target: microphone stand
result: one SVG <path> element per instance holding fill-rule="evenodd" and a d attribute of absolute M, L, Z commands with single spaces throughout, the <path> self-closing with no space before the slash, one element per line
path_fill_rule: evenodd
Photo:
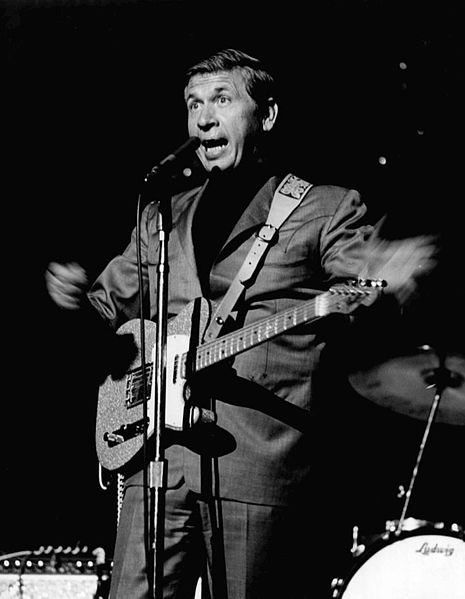
<path fill-rule="evenodd" d="M 155 393 L 154 410 L 154 433 L 153 458 L 149 464 L 150 514 L 150 521 L 153 527 L 150 536 L 153 563 L 153 577 L 149 577 L 149 588 L 151 582 L 153 587 L 149 589 L 149 596 L 155 599 L 161 599 L 163 591 L 164 513 L 165 509 L 166 464 L 163 440 L 163 433 L 165 422 L 166 366 L 168 283 L 169 266 L 168 261 L 168 242 L 172 219 L 171 210 L 171 197 L 163 181 L 160 197 L 158 204 L 157 227 L 159 242 L 159 257 L 157 267 L 157 304 L 156 337 L 154 363 L 154 389 Z"/>
<path fill-rule="evenodd" d="M 166 371 L 168 296 L 168 240 L 172 225 L 171 196 L 169 189 L 169 180 L 172 167 L 185 155 L 199 147 L 201 141 L 196 137 L 190 137 L 186 142 L 166 157 L 147 174 L 144 180 L 145 185 L 151 180 L 157 181 L 158 212 L 157 217 L 157 229 L 159 241 L 159 257 L 157 265 L 157 304 L 155 354 L 153 362 L 153 384 L 154 393 L 153 416 L 153 455 L 149 462 L 145 449 L 147 445 L 147 424 L 144 429 L 144 528 L 148 533 L 148 555 L 152 554 L 152 563 L 147 563 L 149 598 L 162 599 L 163 593 L 163 567 L 165 496 L 167 472 L 163 440 L 165 420 Z M 141 343 L 144 403 L 144 419 L 147 423 L 147 389 L 146 370 L 144 361 L 145 353 L 144 347 Z M 141 296 L 141 339 L 144 335 L 143 316 L 143 299 Z M 149 513 L 150 525 L 146 525 L 147 513 Z M 150 503 L 147 499 L 148 490 L 150 494 Z M 139 254 L 139 266 L 141 271 L 141 263 Z"/>
<path fill-rule="evenodd" d="M 171 197 L 164 178 L 156 177 L 162 180 L 157 192 L 158 200 L 157 229 L 159 240 L 159 257 L 157 265 L 157 296 L 156 335 L 152 368 L 153 372 L 151 390 L 148 385 L 145 358 L 145 328 L 143 311 L 144 299 L 142 289 L 142 265 L 140 227 L 140 206 L 142 194 L 139 194 L 137 221 L 137 242 L 140 312 L 141 363 L 143 398 L 143 419 L 145 423 L 143 434 L 143 463 L 144 541 L 146 557 L 147 579 L 150 599 L 162 599 L 163 587 L 164 517 L 166 478 L 166 465 L 162 435 L 165 421 L 166 367 L 168 274 L 168 240 L 171 227 Z M 153 444 L 148 444 L 148 426 L 149 418 L 153 418 Z M 147 403 L 153 389 L 154 395 L 153 414 L 149 415 Z M 154 168 L 144 179 L 145 185 L 153 175 L 159 175 L 159 171 Z"/>

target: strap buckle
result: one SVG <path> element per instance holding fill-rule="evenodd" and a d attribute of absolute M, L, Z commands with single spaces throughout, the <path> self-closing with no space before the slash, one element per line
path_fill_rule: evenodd
<path fill-rule="evenodd" d="M 263 241 L 267 242 L 268 243 L 272 241 L 276 235 L 278 231 L 276 227 L 270 224 L 266 224 L 261 227 L 260 231 L 257 232 L 256 236 Z"/>

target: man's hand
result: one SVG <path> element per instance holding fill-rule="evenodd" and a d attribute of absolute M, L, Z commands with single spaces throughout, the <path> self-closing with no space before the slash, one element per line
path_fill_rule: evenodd
<path fill-rule="evenodd" d="M 400 303 L 405 303 L 416 291 L 419 279 L 429 274 L 437 263 L 436 257 L 437 249 L 432 236 L 419 236 L 396 240 L 384 240 L 374 235 L 362 252 L 362 259 L 365 266 L 363 276 L 367 278 L 382 279 L 387 282 L 386 292 L 396 294 Z"/>
<path fill-rule="evenodd" d="M 61 308 L 72 310 L 76 310 L 80 308 L 82 300 L 87 288 L 88 280 L 86 273 L 82 267 L 76 263 L 72 263 L 60 264 L 56 262 L 51 262 L 48 266 L 45 276 L 46 287 L 51 298 Z"/>

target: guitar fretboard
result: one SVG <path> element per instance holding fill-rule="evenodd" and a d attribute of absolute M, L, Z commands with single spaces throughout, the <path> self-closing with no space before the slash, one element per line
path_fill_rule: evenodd
<path fill-rule="evenodd" d="M 283 333 L 287 330 L 310 321 L 315 320 L 337 310 L 337 305 L 340 304 L 342 311 L 341 297 L 328 293 L 323 293 L 309 301 L 252 324 L 248 325 L 243 328 L 206 343 L 196 349 L 193 361 L 195 371 L 201 370 L 240 353 Z M 185 354 L 183 361 L 187 358 Z"/>

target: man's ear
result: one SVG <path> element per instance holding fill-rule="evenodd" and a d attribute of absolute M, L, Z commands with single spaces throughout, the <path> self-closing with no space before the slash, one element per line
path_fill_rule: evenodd
<path fill-rule="evenodd" d="M 277 118 L 278 110 L 278 105 L 272 97 L 268 99 L 267 106 L 264 117 L 263 116 L 262 123 L 263 131 L 267 132 L 270 131 L 273 127 Z"/>

